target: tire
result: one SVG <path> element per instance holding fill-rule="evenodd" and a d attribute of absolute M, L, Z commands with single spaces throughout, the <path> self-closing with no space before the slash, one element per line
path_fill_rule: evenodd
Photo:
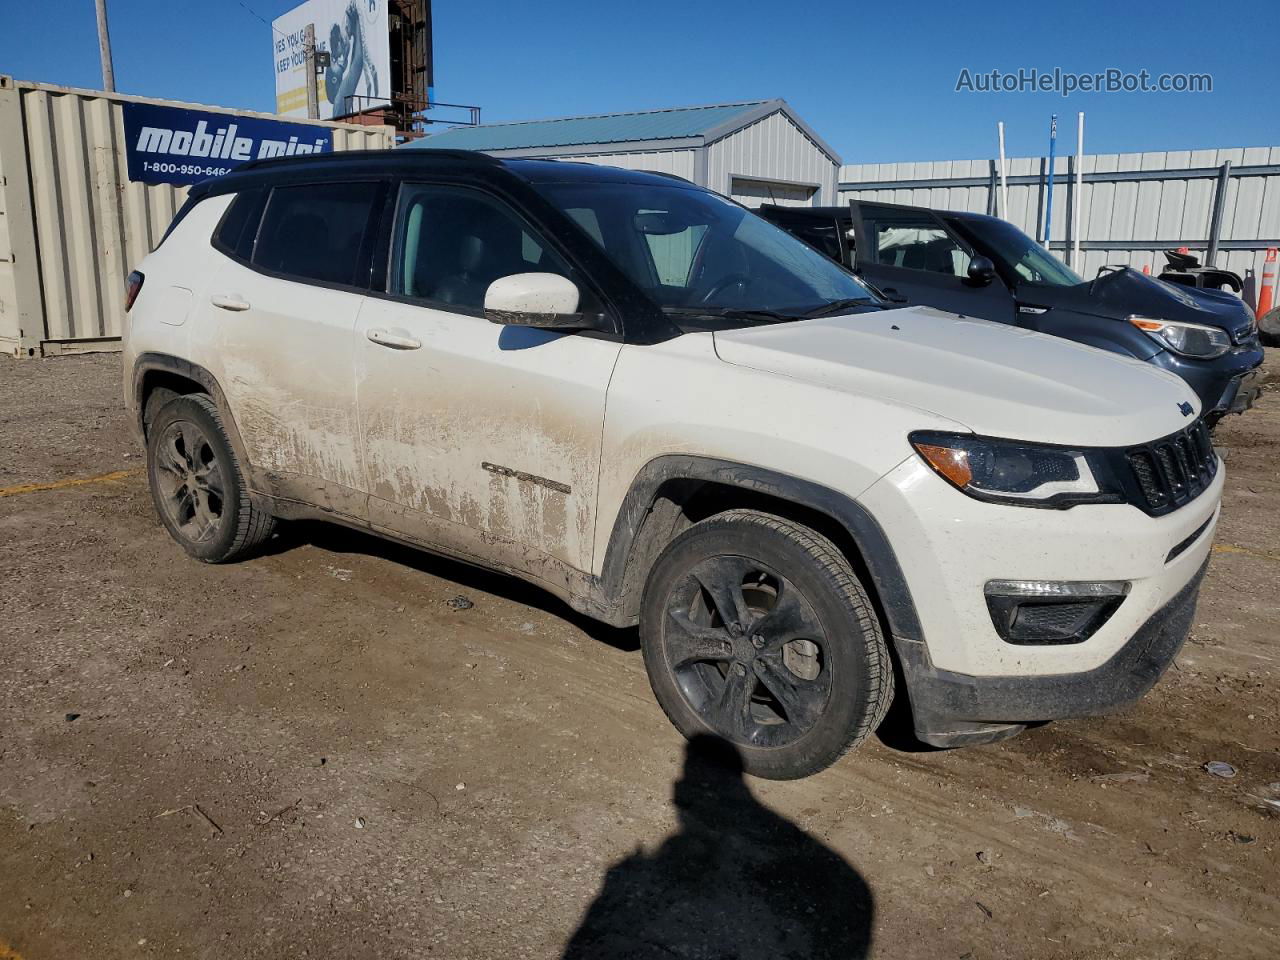
<path fill-rule="evenodd" d="M 655 696 L 674 726 L 687 737 L 710 733 L 731 742 L 742 755 L 744 770 L 762 778 L 782 780 L 802 778 L 828 767 L 880 725 L 893 698 L 894 674 L 886 643 L 868 596 L 845 557 L 830 540 L 804 526 L 757 511 L 733 510 L 697 523 L 672 541 L 659 556 L 650 573 L 642 600 L 640 631 L 644 661 Z"/>
<path fill-rule="evenodd" d="M 190 394 L 169 401 L 156 414 L 147 434 L 147 473 L 153 501 L 163 525 L 190 556 L 211 564 L 228 562 L 244 558 L 273 534 L 276 519 L 252 504 L 242 470 L 228 440 L 219 411 L 210 398 L 202 394 Z"/>

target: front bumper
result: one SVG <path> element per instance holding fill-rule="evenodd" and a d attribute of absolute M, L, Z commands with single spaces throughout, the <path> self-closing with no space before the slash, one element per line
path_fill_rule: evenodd
<path fill-rule="evenodd" d="M 1247 342 L 1235 347 L 1222 357 L 1211 360 L 1199 360 L 1181 357 L 1169 351 L 1164 351 L 1155 355 L 1150 362 L 1182 378 L 1199 396 L 1202 406 L 1202 415 L 1211 420 L 1216 420 L 1229 413 L 1243 412 L 1257 395 L 1257 390 L 1252 388 L 1257 380 L 1252 375 L 1263 362 L 1264 352 L 1257 338 L 1253 337 Z"/>
<path fill-rule="evenodd" d="M 1256 368 L 1248 373 L 1235 379 L 1223 397 L 1221 405 L 1223 415 L 1231 413 L 1242 413 L 1251 408 L 1261 394 L 1262 386 L 1261 368 Z"/>
<path fill-rule="evenodd" d="M 1192 626 L 1200 587 L 1208 564 L 1207 558 L 1187 584 L 1155 613 L 1103 664 L 1085 672 L 1031 676 L 973 676 L 935 668 L 925 643 L 898 639 L 897 645 L 909 693 L 917 737 L 929 744 L 944 747 L 991 741 L 1020 731 L 1026 723 L 1109 713 L 1134 703 L 1150 690 L 1179 651 Z"/>

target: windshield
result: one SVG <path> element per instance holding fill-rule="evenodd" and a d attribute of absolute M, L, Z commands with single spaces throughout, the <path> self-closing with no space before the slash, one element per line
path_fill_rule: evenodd
<path fill-rule="evenodd" d="M 1013 225 L 1001 220 L 966 220 L 956 224 L 975 237 L 979 244 L 997 265 L 1015 273 L 1024 281 L 1053 286 L 1074 286 L 1084 282 L 1083 278 Z"/>
<path fill-rule="evenodd" d="M 777 314 L 776 320 L 803 317 L 844 301 L 877 302 L 873 294 L 854 277 L 803 242 L 723 197 L 703 190 L 676 186 L 628 183 L 564 182 L 536 184 L 537 189 L 592 237 L 627 276 L 668 312 Z"/>

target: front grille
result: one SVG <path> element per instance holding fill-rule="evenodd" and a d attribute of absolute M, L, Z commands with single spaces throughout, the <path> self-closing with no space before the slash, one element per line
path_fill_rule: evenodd
<path fill-rule="evenodd" d="M 1137 504 L 1153 516 L 1167 513 L 1193 500 L 1209 486 L 1219 466 L 1204 421 L 1198 421 L 1184 430 L 1156 441 L 1128 449 L 1126 455 L 1141 501 Z"/>

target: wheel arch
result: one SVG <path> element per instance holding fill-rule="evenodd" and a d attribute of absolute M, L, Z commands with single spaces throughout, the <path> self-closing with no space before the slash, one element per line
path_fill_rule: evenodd
<path fill-rule="evenodd" d="M 647 574 L 664 547 L 683 530 L 704 518 L 732 509 L 757 509 L 808 526 L 832 540 L 839 547 L 866 585 L 882 621 L 894 638 L 922 640 L 922 632 L 912 596 L 894 551 L 878 521 L 854 499 L 822 485 L 770 469 L 712 458 L 687 455 L 670 455 L 653 459 L 639 471 L 626 495 L 614 523 L 601 572 L 602 585 L 619 622 L 635 623 Z"/>
<path fill-rule="evenodd" d="M 204 367 L 173 355 L 158 353 L 142 353 L 135 361 L 132 380 L 132 408 L 134 419 L 133 426 L 145 444 L 151 419 L 158 408 L 158 404 L 150 403 L 160 390 L 166 395 L 179 396 L 197 393 L 206 393 L 217 407 L 222 418 L 224 428 L 237 458 L 247 469 L 250 465 L 243 442 L 225 396 L 215 376 Z"/>

